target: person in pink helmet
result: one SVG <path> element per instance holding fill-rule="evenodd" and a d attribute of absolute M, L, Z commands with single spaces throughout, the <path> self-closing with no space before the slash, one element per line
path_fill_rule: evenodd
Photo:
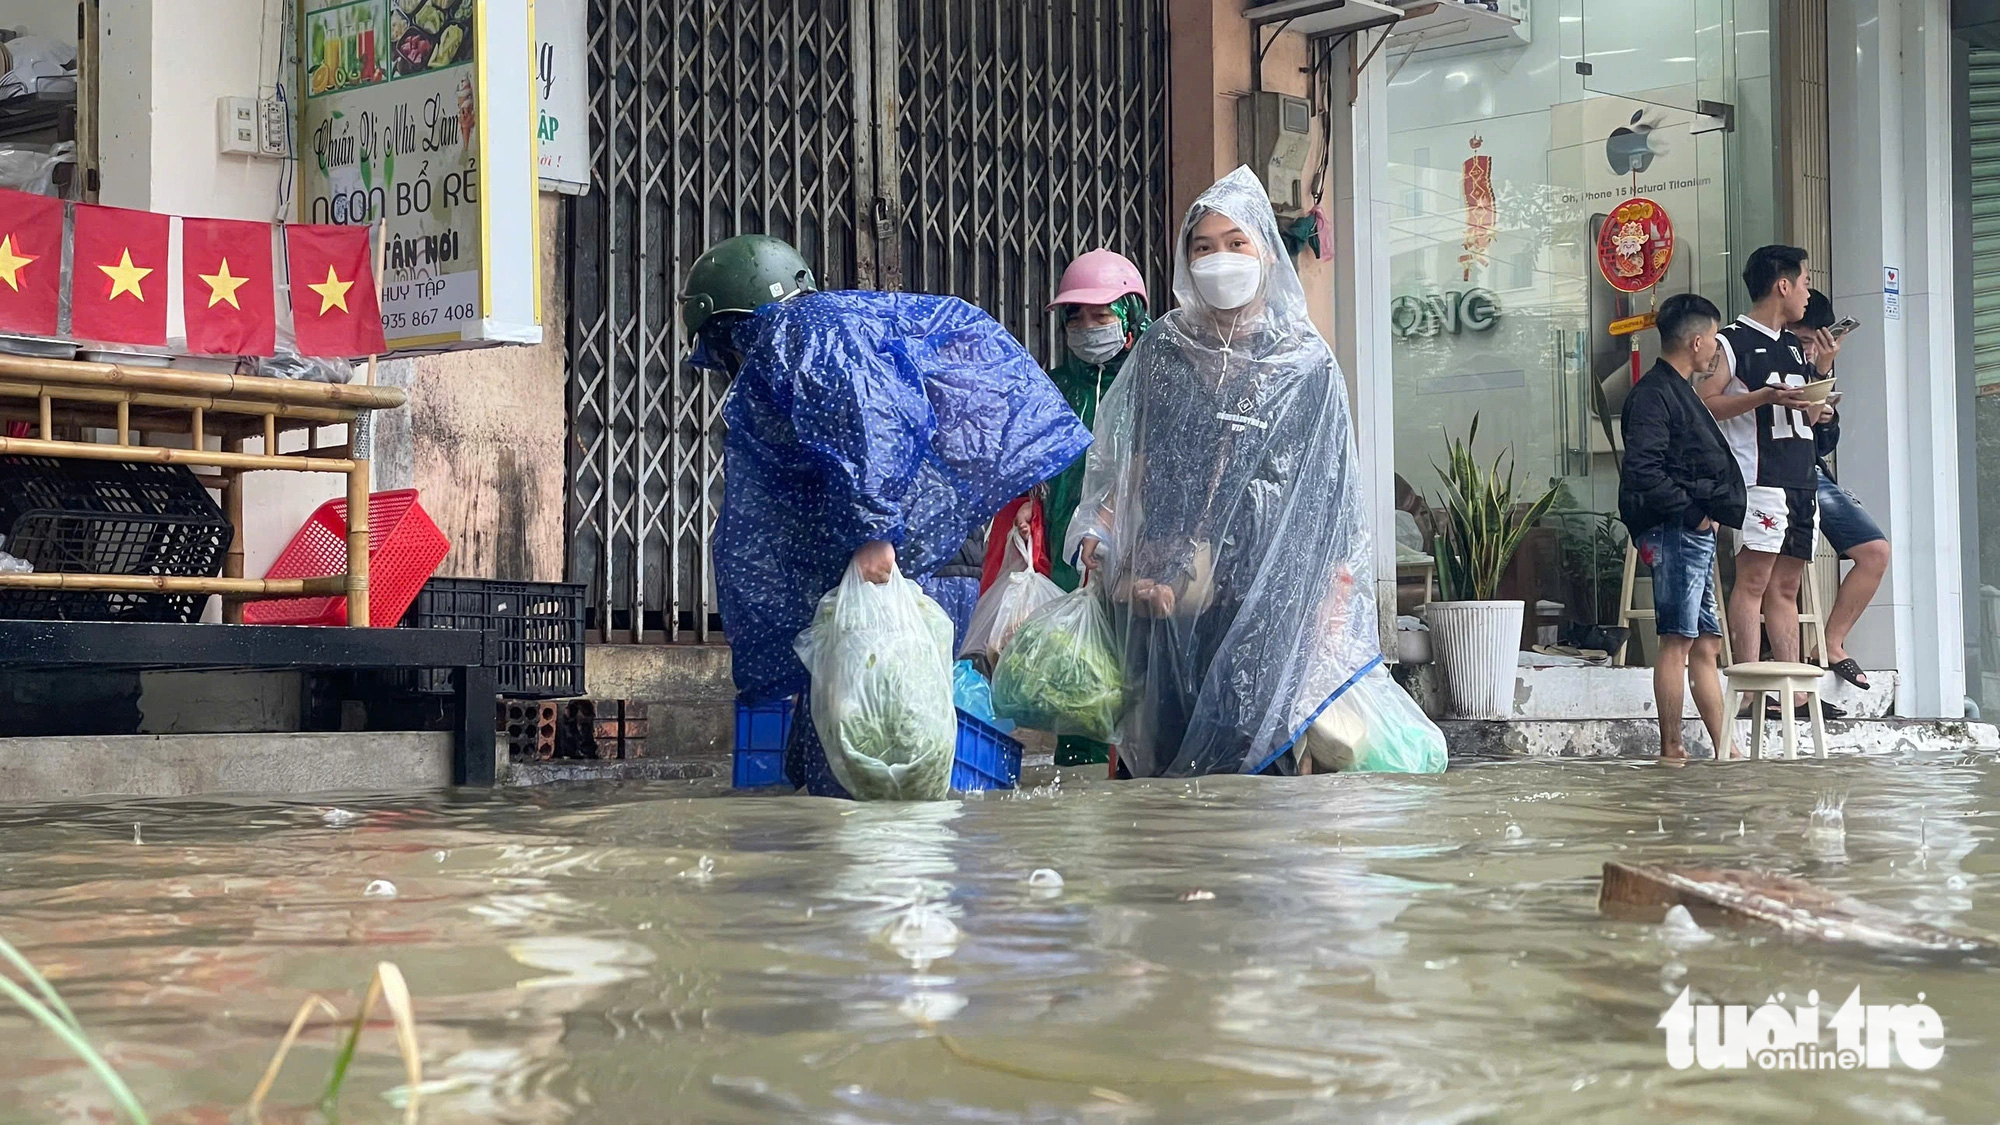
<path fill-rule="evenodd" d="M 1049 310 L 1060 310 L 1064 323 L 1064 359 L 1048 374 L 1087 428 L 1094 425 L 1099 401 L 1112 385 L 1130 351 L 1151 324 L 1145 280 L 1139 268 L 1127 258 L 1109 249 L 1095 249 L 1081 255 L 1066 267 Z M 999 513 L 987 544 L 986 586 L 996 580 L 1003 567 L 1010 528 L 1029 533 L 1036 566 L 1065 590 L 1075 590 L 1083 578 L 1073 558 L 1063 558 L 1060 551 L 1081 496 L 1086 459 L 1081 457 L 1038 490 L 1042 496 L 1021 497 Z M 1064 737 L 1057 746 L 1057 764 L 1069 765 L 1108 761 L 1108 747 L 1076 737 Z"/>
<path fill-rule="evenodd" d="M 1048 373 L 1086 427 L 1093 425 L 1098 403 L 1115 378 L 1134 344 L 1151 324 L 1144 278 L 1137 266 L 1114 250 L 1096 249 L 1079 256 L 1063 271 L 1058 292 L 1046 308 L 1061 311 L 1065 324 L 1063 360 Z M 1038 524 L 1034 537 L 1038 567 L 1066 590 L 1074 590 L 1082 581 L 1073 559 L 1050 558 L 1046 546 L 1062 543 L 1080 497 L 1084 459 L 1079 457 L 1066 471 L 1046 484 L 1045 501 L 1038 513 L 1031 497 L 1023 497 L 1000 513 L 995 530 Z M 989 536 L 988 582 L 996 575 L 1004 555 L 1005 534 Z"/>

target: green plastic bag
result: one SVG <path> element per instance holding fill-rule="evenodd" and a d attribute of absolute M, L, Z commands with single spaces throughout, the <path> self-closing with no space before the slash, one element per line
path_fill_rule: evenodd
<path fill-rule="evenodd" d="M 1102 742 L 1114 741 L 1124 706 L 1124 668 L 1114 645 L 1108 618 L 1095 591 L 1087 585 L 1038 609 L 1017 627 L 994 670 L 992 686 L 995 714 L 1022 727 L 1062 735 L 1080 735 Z"/>
<path fill-rule="evenodd" d="M 1363 676 L 1323 710 L 1302 740 L 1317 769 L 1346 772 L 1440 773 L 1447 768 L 1447 752 L 1443 733 L 1380 665 Z"/>
<path fill-rule="evenodd" d="M 952 657 L 953 626 L 945 612 L 914 583 L 896 573 L 887 584 L 871 583 L 851 564 L 840 585 L 821 599 L 811 626 L 799 635 L 794 648 L 811 676 L 810 713 L 835 779 L 856 800 L 942 800 L 947 796 L 956 749 L 957 717 L 953 702 Z"/>

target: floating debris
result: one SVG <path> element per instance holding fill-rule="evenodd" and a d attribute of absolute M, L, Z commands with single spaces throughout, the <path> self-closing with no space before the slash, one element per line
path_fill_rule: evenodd
<path fill-rule="evenodd" d="M 362 819 L 363 814 L 358 813 L 336 807 L 327 807 L 319 809 L 322 821 L 330 826 L 338 827 L 348 825 Z"/>
<path fill-rule="evenodd" d="M 1214 892 L 1203 889 L 1194 889 L 1183 892 L 1179 897 L 1179 901 L 1185 903 L 1212 901 L 1216 898 Z"/>
<path fill-rule="evenodd" d="M 392 898 L 398 896 L 398 890 L 395 884 L 387 880 L 378 879 L 370 882 L 364 890 L 364 897 L 379 898 Z"/>
<path fill-rule="evenodd" d="M 1065 881 L 1059 872 L 1048 868 L 1040 868 L 1032 872 L 1028 879 L 1028 885 L 1033 889 L 1048 891 L 1059 891 L 1065 886 Z"/>
<path fill-rule="evenodd" d="M 1632 865 L 1609 860 L 1604 864 L 1599 906 L 1606 915 L 1637 920 L 1661 920 L 1673 907 L 1693 907 L 1728 921 L 1767 925 L 1793 936 L 1861 944 L 1877 948 L 1945 952 L 1979 952 L 1993 949 L 1992 939 L 1967 935 L 1911 921 L 1893 911 L 1834 894 L 1799 879 L 1775 873 L 1754 870 Z"/>
<path fill-rule="evenodd" d="M 136 822 L 133 826 L 133 835 L 132 842 L 136 845 L 143 845 L 144 843 L 141 833 L 141 825 Z"/>
<path fill-rule="evenodd" d="M 1524 832 L 1520 825 L 1514 823 L 1510 823 L 1505 826 L 1504 833 L 1505 838 L 1509 840 L 1518 840 L 1523 837 Z"/>
<path fill-rule="evenodd" d="M 714 879 L 715 863 L 712 857 L 707 855 L 702 855 L 694 866 L 682 872 L 680 876 L 700 883 L 707 883 Z"/>

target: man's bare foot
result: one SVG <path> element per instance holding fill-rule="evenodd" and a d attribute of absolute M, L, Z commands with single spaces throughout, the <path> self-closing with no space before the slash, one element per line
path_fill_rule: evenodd
<path fill-rule="evenodd" d="M 1674 747 L 1663 747 L 1660 756 L 1661 763 L 1676 764 L 1685 764 L 1688 760 L 1688 755 L 1684 747 L 1676 746 Z"/>
<path fill-rule="evenodd" d="M 1727 751 L 1726 760 L 1743 760 L 1745 756 L 1740 747 L 1737 743 L 1732 742 Z"/>

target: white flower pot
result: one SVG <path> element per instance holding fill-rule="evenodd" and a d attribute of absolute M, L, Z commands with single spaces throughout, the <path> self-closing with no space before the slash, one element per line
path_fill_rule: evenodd
<path fill-rule="evenodd" d="M 1446 684 L 1448 715 L 1458 719 L 1505 719 L 1511 714 L 1525 604 L 1517 601 L 1434 602 L 1425 607 L 1425 615 Z"/>

